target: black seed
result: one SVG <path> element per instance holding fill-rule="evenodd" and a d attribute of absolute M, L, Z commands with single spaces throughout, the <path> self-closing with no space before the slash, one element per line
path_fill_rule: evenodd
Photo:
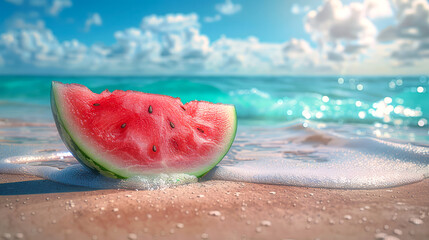
<path fill-rule="evenodd" d="M 152 106 L 150 105 L 148 109 L 148 112 L 151 113 L 153 112 Z"/>
<path fill-rule="evenodd" d="M 156 147 L 157 146 L 153 145 L 152 149 L 155 153 L 157 151 Z"/>
<path fill-rule="evenodd" d="M 185 112 L 186 110 L 182 105 L 181 107 Z"/>
<path fill-rule="evenodd" d="M 98 103 L 94 103 L 93 106 L 100 106 L 100 104 Z"/>
<path fill-rule="evenodd" d="M 126 127 L 126 123 L 123 123 L 121 126 L 121 128 L 125 128 Z"/>
<path fill-rule="evenodd" d="M 197 128 L 197 130 L 203 133 L 204 133 L 204 130 L 203 130 L 199 128 Z"/>
<path fill-rule="evenodd" d="M 170 124 L 171 128 L 175 128 L 175 127 L 174 123 L 170 122 Z"/>

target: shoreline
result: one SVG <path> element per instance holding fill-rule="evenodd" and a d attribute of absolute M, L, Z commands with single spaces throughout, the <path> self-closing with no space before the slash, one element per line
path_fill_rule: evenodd
<path fill-rule="evenodd" d="M 99 190 L 65 185 L 31 176 L 0 174 L 0 213 L 4 220 L 0 222 L 0 236 L 7 239 L 50 239 L 182 239 L 375 239 L 385 234 L 401 239 L 429 239 L 428 219 L 429 211 L 429 178 L 419 182 L 398 187 L 369 190 L 350 190 L 313 188 L 210 180 L 166 189 L 146 191 L 124 190 Z"/>

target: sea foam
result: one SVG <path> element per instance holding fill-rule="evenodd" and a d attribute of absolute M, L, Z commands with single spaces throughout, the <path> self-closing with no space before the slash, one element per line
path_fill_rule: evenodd
<path fill-rule="evenodd" d="M 17 156 L 7 158 L 2 160 L 0 164 L 0 173 L 7 174 L 19 174 L 36 176 L 45 179 L 64 184 L 100 189 L 115 189 L 119 188 L 128 189 L 152 190 L 171 187 L 196 182 L 198 181 L 197 177 L 186 174 L 161 174 L 134 176 L 125 180 L 115 179 L 109 178 L 97 173 L 93 172 L 77 162 L 69 152 L 58 152 L 54 153 L 48 153 L 31 155 Z"/>
<path fill-rule="evenodd" d="M 317 129 L 305 124 L 297 123 L 284 128 L 248 128 L 237 137 L 237 144 L 226 161 L 218 166 L 205 176 L 206 179 L 213 179 L 252 182 L 259 183 L 290 185 L 312 187 L 358 189 L 365 189 L 391 187 L 420 181 L 429 176 L 429 146 L 419 146 L 408 143 L 399 143 L 374 138 L 335 134 L 327 130 Z"/>
<path fill-rule="evenodd" d="M 427 146 L 376 138 L 353 135 L 340 128 L 336 125 L 335 131 L 330 130 L 329 125 L 306 122 L 297 122 L 284 126 L 268 127 L 240 126 L 235 143 L 223 161 L 205 176 L 203 180 L 220 180 L 289 185 L 312 187 L 358 189 L 366 189 L 390 187 L 407 184 L 420 181 L 429 176 L 429 147 Z M 41 151 L 34 147 L 9 147 L 7 152 L 4 145 L 0 145 L 0 150 L 4 157 L 0 164 L 0 173 L 33 175 L 60 183 L 95 188 L 157 189 L 191 183 L 199 181 L 196 177 L 184 174 L 163 174 L 147 176 L 138 176 L 125 180 L 110 179 L 86 169 L 75 160 L 70 153 L 65 151 L 64 147 L 58 151 L 52 152 Z"/>

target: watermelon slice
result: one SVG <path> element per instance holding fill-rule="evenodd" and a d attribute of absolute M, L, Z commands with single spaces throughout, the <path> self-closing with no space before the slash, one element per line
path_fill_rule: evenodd
<path fill-rule="evenodd" d="M 118 90 L 111 92 L 107 90 L 98 95 L 82 85 L 53 82 L 51 93 L 51 106 L 57 128 L 63 141 L 74 156 L 84 165 L 108 177 L 121 178 L 127 178 L 135 175 L 167 173 L 185 173 L 201 177 L 216 165 L 226 154 L 230 148 L 235 137 L 237 126 L 237 119 L 235 107 L 231 105 L 217 104 L 201 101 L 192 101 L 182 105 L 181 99 L 163 95 L 150 94 L 134 91 L 124 91 Z"/>

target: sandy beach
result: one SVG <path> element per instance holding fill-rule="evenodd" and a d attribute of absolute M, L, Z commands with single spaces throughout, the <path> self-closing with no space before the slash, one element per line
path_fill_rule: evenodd
<path fill-rule="evenodd" d="M 429 230 L 427 217 L 429 213 L 429 180 L 409 185 L 393 188 L 373 190 L 347 190 L 327 189 L 219 181 L 206 181 L 168 189 L 147 191 L 113 190 L 98 190 L 59 184 L 34 177 L 2 174 L 0 178 L 0 214 L 3 219 L 0 223 L 1 236 L 5 239 L 190 239 L 429 239 Z"/>

